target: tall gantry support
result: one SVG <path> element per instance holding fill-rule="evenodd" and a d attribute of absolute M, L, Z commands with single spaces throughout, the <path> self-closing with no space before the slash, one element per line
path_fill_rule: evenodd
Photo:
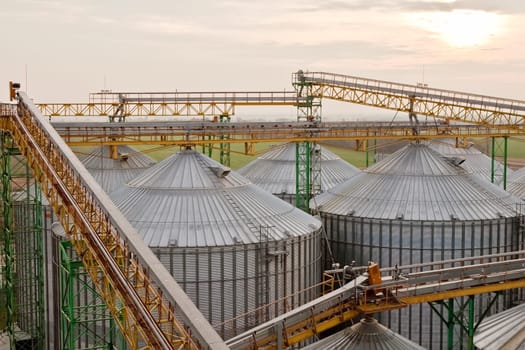
<path fill-rule="evenodd" d="M 62 350 L 91 349 L 89 350 L 102 349 L 113 350 L 126 348 L 125 342 L 114 321 L 111 314 L 99 294 L 77 255 L 71 245 L 71 241 L 57 241 L 57 249 L 59 253 L 59 258 L 60 314 L 60 341 Z"/>
<path fill-rule="evenodd" d="M 14 333 L 15 317 L 15 295 L 14 279 L 15 261 L 13 239 L 13 226 L 12 209 L 10 155 L 10 151 L 8 145 L 9 139 L 8 134 L 2 132 L 2 152 L 1 156 L 2 188 L 2 217 L 3 221 L 2 240 L 3 247 L 1 264 L 2 272 L 2 290 L 3 298 L 1 306 L 3 310 L 0 314 L 4 315 L 2 327 L 6 329 L 9 337 L 10 347 L 14 349 L 16 345 Z"/>
<path fill-rule="evenodd" d="M 230 148 L 231 143 L 227 142 L 230 138 L 230 134 L 227 130 L 226 132 L 220 134 L 220 139 L 226 141 L 226 142 L 220 144 L 220 163 L 225 166 L 230 167 L 230 154 L 231 146 Z M 221 114 L 219 123 L 225 126 L 225 128 L 229 128 L 228 125 L 231 119 L 230 115 L 226 114 Z"/>
<path fill-rule="evenodd" d="M 2 247 L 2 255 L 0 259 L 2 272 L 0 276 L 2 305 L 0 309 L 3 316 L 1 327 L 7 329 L 11 348 L 22 349 L 44 349 L 44 284 L 42 219 L 42 199 L 41 192 L 32 177 L 30 170 L 10 137 L 7 133 L 1 133 L 1 144 L 2 202 L 3 224 L 2 239 L 0 243 Z"/>
<path fill-rule="evenodd" d="M 436 312 L 447 327 L 448 331 L 447 338 L 447 350 L 460 349 L 474 350 L 474 333 L 485 318 L 497 300 L 501 292 L 498 292 L 493 294 L 481 311 L 481 314 L 475 316 L 475 297 L 472 295 L 455 299 L 442 300 L 429 303 L 434 312 Z M 459 326 L 459 334 L 455 337 L 456 325 Z M 459 307 L 456 311 L 454 306 L 455 302 Z M 441 304 L 442 310 L 436 307 Z M 446 315 L 441 311 L 446 310 Z"/>
<path fill-rule="evenodd" d="M 502 186 L 503 189 L 506 190 L 507 182 L 507 165 L 508 143 L 508 137 L 503 137 L 502 140 L 497 140 L 496 137 L 491 137 L 491 182 Z M 495 159 L 497 154 L 501 155 L 503 159 L 501 164 L 498 164 Z"/>
<path fill-rule="evenodd" d="M 310 199 L 321 192 L 321 151 L 320 147 L 316 142 L 308 141 L 296 142 L 296 206 L 301 209 L 308 212 Z M 303 71 L 300 70 L 292 75 L 292 82 L 298 96 L 297 107 L 297 122 L 312 122 L 314 128 L 318 126 L 321 121 L 321 101 L 320 97 L 315 96 L 313 92 L 313 84 L 305 80 Z"/>

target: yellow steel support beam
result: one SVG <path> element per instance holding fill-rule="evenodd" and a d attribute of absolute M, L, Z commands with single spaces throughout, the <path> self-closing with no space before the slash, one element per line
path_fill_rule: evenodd
<path fill-rule="evenodd" d="M 99 93 L 91 94 L 91 101 L 86 103 L 36 103 L 43 115 L 50 116 L 103 116 L 110 117 L 118 114 L 124 117 L 131 116 L 204 116 L 235 115 L 235 106 L 296 106 L 298 99 L 294 91 L 265 91 L 259 92 L 250 91 L 246 92 L 177 92 L 155 93 L 131 93 L 127 92 L 113 93 Z"/>
<path fill-rule="evenodd" d="M 438 292 L 429 294 L 419 295 L 408 297 L 403 297 L 399 298 L 399 301 L 408 305 L 411 304 L 416 304 L 441 300 L 486 293 L 497 292 L 512 289 L 521 288 L 525 288 L 525 275 L 523 280 L 507 281 L 494 284 L 490 284 L 443 292 Z"/>
<path fill-rule="evenodd" d="M 314 93 L 319 97 L 375 107 L 393 110 L 452 121 L 456 121 L 470 123 L 498 128 L 517 130 L 523 130 L 525 114 L 525 101 L 494 97 L 447 90 L 430 88 L 425 86 L 411 85 L 322 72 L 311 72 L 302 74 L 302 78 L 314 86 Z M 299 79 L 299 73 L 295 73 L 293 79 Z"/>
<path fill-rule="evenodd" d="M 205 145 L 223 143 L 240 143 L 251 144 L 261 142 L 287 142 L 355 140 L 382 140 L 403 139 L 412 140 L 450 138 L 463 139 L 467 138 L 486 137 L 521 136 L 525 135 L 525 130 L 505 130 L 473 125 L 430 125 L 420 124 L 418 135 L 412 134 L 412 126 L 405 124 L 387 126 L 381 123 L 375 123 L 357 125 L 353 123 L 323 123 L 318 127 L 314 128 L 290 123 L 274 123 L 248 126 L 242 123 L 233 123 L 227 127 L 220 128 L 214 123 L 203 124 L 203 128 L 190 124 L 172 126 L 160 123 L 152 122 L 140 123 L 128 122 L 120 124 L 108 123 L 96 126 L 88 124 L 80 125 L 76 123 L 68 124 L 54 123 L 54 127 L 69 145 L 74 146 L 97 145 L 131 145 L 148 144 L 171 145 Z M 224 134 L 229 134 L 229 138 L 220 138 Z M 246 147 L 248 152 L 251 147 Z"/>

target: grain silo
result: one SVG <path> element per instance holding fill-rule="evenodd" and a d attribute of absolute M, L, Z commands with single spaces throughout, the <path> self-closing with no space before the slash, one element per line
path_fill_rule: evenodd
<path fill-rule="evenodd" d="M 507 176 L 513 172 L 510 168 L 504 169 L 504 165 L 496 160 L 494 160 L 494 164 L 492 164 L 492 159 L 478 149 L 469 144 L 465 147 L 456 147 L 453 140 L 446 139 L 441 141 L 433 141 L 429 143 L 429 146 L 443 155 L 457 161 L 464 160 L 460 165 L 468 172 L 478 174 L 480 175 L 490 182 L 500 185 L 503 181 L 503 176 L 505 172 Z"/>
<path fill-rule="evenodd" d="M 525 304 L 521 304 L 504 311 L 484 319 L 476 330 L 474 337 L 474 343 L 476 349 L 485 350 L 516 349 L 525 349 Z"/>
<path fill-rule="evenodd" d="M 520 198 L 525 201 L 525 167 L 514 172 L 509 176 L 508 180 L 507 191 Z M 525 211 L 521 212 L 525 214 Z"/>
<path fill-rule="evenodd" d="M 357 323 L 347 328 L 301 349 L 306 350 L 320 350 L 324 349 L 337 350 L 396 350 L 400 349 L 407 350 L 423 350 L 426 349 L 413 342 L 397 334 L 381 324 L 375 319 L 371 317 L 364 317 Z"/>
<path fill-rule="evenodd" d="M 128 146 L 102 146 L 95 149 L 85 156 L 78 156 L 86 168 L 106 192 L 110 193 L 121 187 L 123 184 L 139 175 L 145 170 L 155 164 L 154 160 L 148 156 L 137 151 Z"/>
<path fill-rule="evenodd" d="M 321 274 L 320 221 L 261 189 L 230 169 L 193 150 L 184 150 L 169 157 L 146 171 L 110 196 L 143 238 L 208 320 L 215 325 L 314 285 L 320 281 Z M 295 297 L 261 309 L 256 313 L 249 313 L 231 322 L 217 326 L 217 330 L 226 338 L 230 337 L 316 296 L 314 289 Z"/>
<path fill-rule="evenodd" d="M 316 197 L 317 210 L 322 216 L 335 260 L 343 264 L 348 264 L 352 261 L 365 266 L 369 260 L 377 262 L 383 267 L 412 264 L 510 251 L 517 247 L 519 222 L 516 212 L 516 205 L 520 200 L 500 188 L 458 166 L 427 146 L 420 144 L 410 144 L 342 184 Z M 445 329 L 437 315 L 426 305 L 421 304 L 380 316 L 380 321 L 394 331 L 428 348 L 439 349 L 446 340 Z M 498 297 L 497 307 L 503 307 L 508 304 L 508 297 Z M 477 312 L 485 306 L 477 297 Z"/>
<path fill-rule="evenodd" d="M 250 163 L 237 171 L 255 184 L 284 200 L 295 205 L 296 185 L 296 143 L 287 143 L 274 147 Z M 343 160 L 333 153 L 325 148 L 321 148 L 321 191 L 325 191 L 346 180 L 359 173 L 359 169 L 347 162 Z"/>

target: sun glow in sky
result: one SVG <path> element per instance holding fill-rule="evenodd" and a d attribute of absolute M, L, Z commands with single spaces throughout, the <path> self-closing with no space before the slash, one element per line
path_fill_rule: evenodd
<path fill-rule="evenodd" d="M 414 17 L 415 24 L 428 31 L 436 34 L 449 45 L 456 48 L 461 48 L 477 46 L 489 43 L 495 36 L 502 32 L 505 22 L 504 17 L 495 13 L 491 13 L 483 11 L 463 10 L 454 10 L 450 12 L 436 12 L 416 14 L 411 14 L 410 17 Z"/>

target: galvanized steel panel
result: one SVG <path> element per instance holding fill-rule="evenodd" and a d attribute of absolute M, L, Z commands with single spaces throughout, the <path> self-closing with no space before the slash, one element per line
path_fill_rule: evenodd
<path fill-rule="evenodd" d="M 477 349 L 483 350 L 516 349 L 525 349 L 525 339 L 523 334 L 525 331 L 525 304 L 521 304 L 505 311 L 495 314 L 483 320 L 477 329 L 474 338 L 474 344 Z"/>
<path fill-rule="evenodd" d="M 296 189 L 296 143 L 287 143 L 273 148 L 268 151 L 250 163 L 237 171 L 255 184 L 268 191 L 280 197 L 282 195 L 295 195 Z M 321 191 L 325 191 L 346 180 L 359 173 L 359 169 L 343 160 L 327 149 L 322 147 L 321 150 Z M 293 201 L 287 200 L 288 202 L 293 203 Z"/>
<path fill-rule="evenodd" d="M 516 204 L 521 201 L 502 189 L 451 163 L 427 146 L 420 144 L 412 144 L 407 146 L 341 184 L 314 198 L 311 205 L 320 211 L 343 215 L 384 219 L 425 220 L 437 221 L 444 220 L 478 220 L 505 217 L 512 217 L 516 215 Z"/>
<path fill-rule="evenodd" d="M 316 198 L 317 208 L 321 214 L 335 260 L 344 265 L 355 261 L 357 265 L 364 265 L 371 261 L 379 262 L 380 266 L 408 265 L 448 259 L 504 252 L 516 250 L 519 224 L 516 214 L 518 199 L 480 177 L 450 163 L 436 152 L 424 145 L 413 144 L 406 147 L 342 184 Z M 447 331 L 440 319 L 425 303 L 378 315 L 378 319 L 393 330 L 429 349 L 440 349 L 446 343 Z M 510 298 L 506 293 L 498 297 L 490 312 L 509 306 Z M 476 315 L 481 314 L 487 306 L 488 296 L 475 296 Z"/>
<path fill-rule="evenodd" d="M 269 227 L 268 240 L 278 240 L 301 236 L 319 230 L 321 224 L 318 220 L 254 185 L 238 174 L 231 172 L 225 176 L 217 176 L 217 171 L 224 170 L 224 166 L 197 152 L 189 150 L 175 154 L 159 163 L 111 194 L 112 199 L 135 227 L 149 246 L 154 247 L 176 246 L 180 247 L 207 246 L 222 246 L 243 243 L 255 243 L 265 238 L 265 228 Z"/>
<path fill-rule="evenodd" d="M 110 146 L 100 146 L 87 155 L 80 155 L 79 158 L 86 168 L 107 193 L 114 191 L 130 180 L 138 176 L 145 170 L 155 164 L 154 160 L 148 156 L 138 152 L 127 146 L 118 146 L 119 159 L 110 159 Z"/>
<path fill-rule="evenodd" d="M 285 311 L 284 303 L 241 317 L 232 323 L 220 324 L 225 321 L 318 283 L 321 277 L 321 225 L 320 221 L 252 184 L 248 180 L 198 152 L 185 150 L 170 157 L 152 167 L 120 189 L 110 195 L 161 261 L 204 315 L 216 328 L 221 335 L 228 338 Z M 292 299 L 288 305 L 303 303 L 317 296 L 318 290 Z"/>
<path fill-rule="evenodd" d="M 507 191 L 520 198 L 525 201 L 525 167 L 516 171 L 509 176 L 508 179 Z"/>
<path fill-rule="evenodd" d="M 413 342 L 390 330 L 386 327 L 378 323 L 378 321 L 372 318 L 363 318 L 360 322 L 354 325 L 336 333 L 324 339 L 302 348 L 304 350 L 316 350 L 320 349 L 341 350 L 348 350 L 352 349 L 359 350 L 423 350 L 426 349 Z"/>
<path fill-rule="evenodd" d="M 443 140 L 441 141 L 433 141 L 427 144 L 434 150 L 447 157 L 453 157 L 465 159 L 465 161 L 459 166 L 465 169 L 468 173 L 472 173 L 481 175 L 487 181 L 491 182 L 492 172 L 492 159 L 481 151 L 471 146 L 466 148 L 460 147 L 454 147 L 454 140 Z M 495 183 L 499 185 L 503 180 L 502 176 L 498 176 L 498 172 L 501 175 L 503 171 L 503 164 L 495 160 L 494 163 L 494 167 L 496 170 Z M 507 173 L 508 175 L 513 173 L 512 169 L 507 167 Z"/>
<path fill-rule="evenodd" d="M 319 295 L 317 290 L 276 304 L 257 313 L 250 313 L 232 323 L 220 324 L 223 322 L 294 293 L 320 282 L 321 268 L 320 230 L 312 234 L 297 238 L 292 238 L 279 242 L 260 243 L 225 247 L 173 248 L 175 247 L 152 248 L 155 253 L 207 319 L 216 326 L 218 332 L 227 339 L 231 337 L 287 311 L 292 307 L 300 305 Z M 285 254 L 274 255 L 283 248 L 287 249 Z M 301 256 L 300 261 L 293 261 L 296 256 Z M 304 251 L 305 245 L 309 247 L 305 255 Z"/>

